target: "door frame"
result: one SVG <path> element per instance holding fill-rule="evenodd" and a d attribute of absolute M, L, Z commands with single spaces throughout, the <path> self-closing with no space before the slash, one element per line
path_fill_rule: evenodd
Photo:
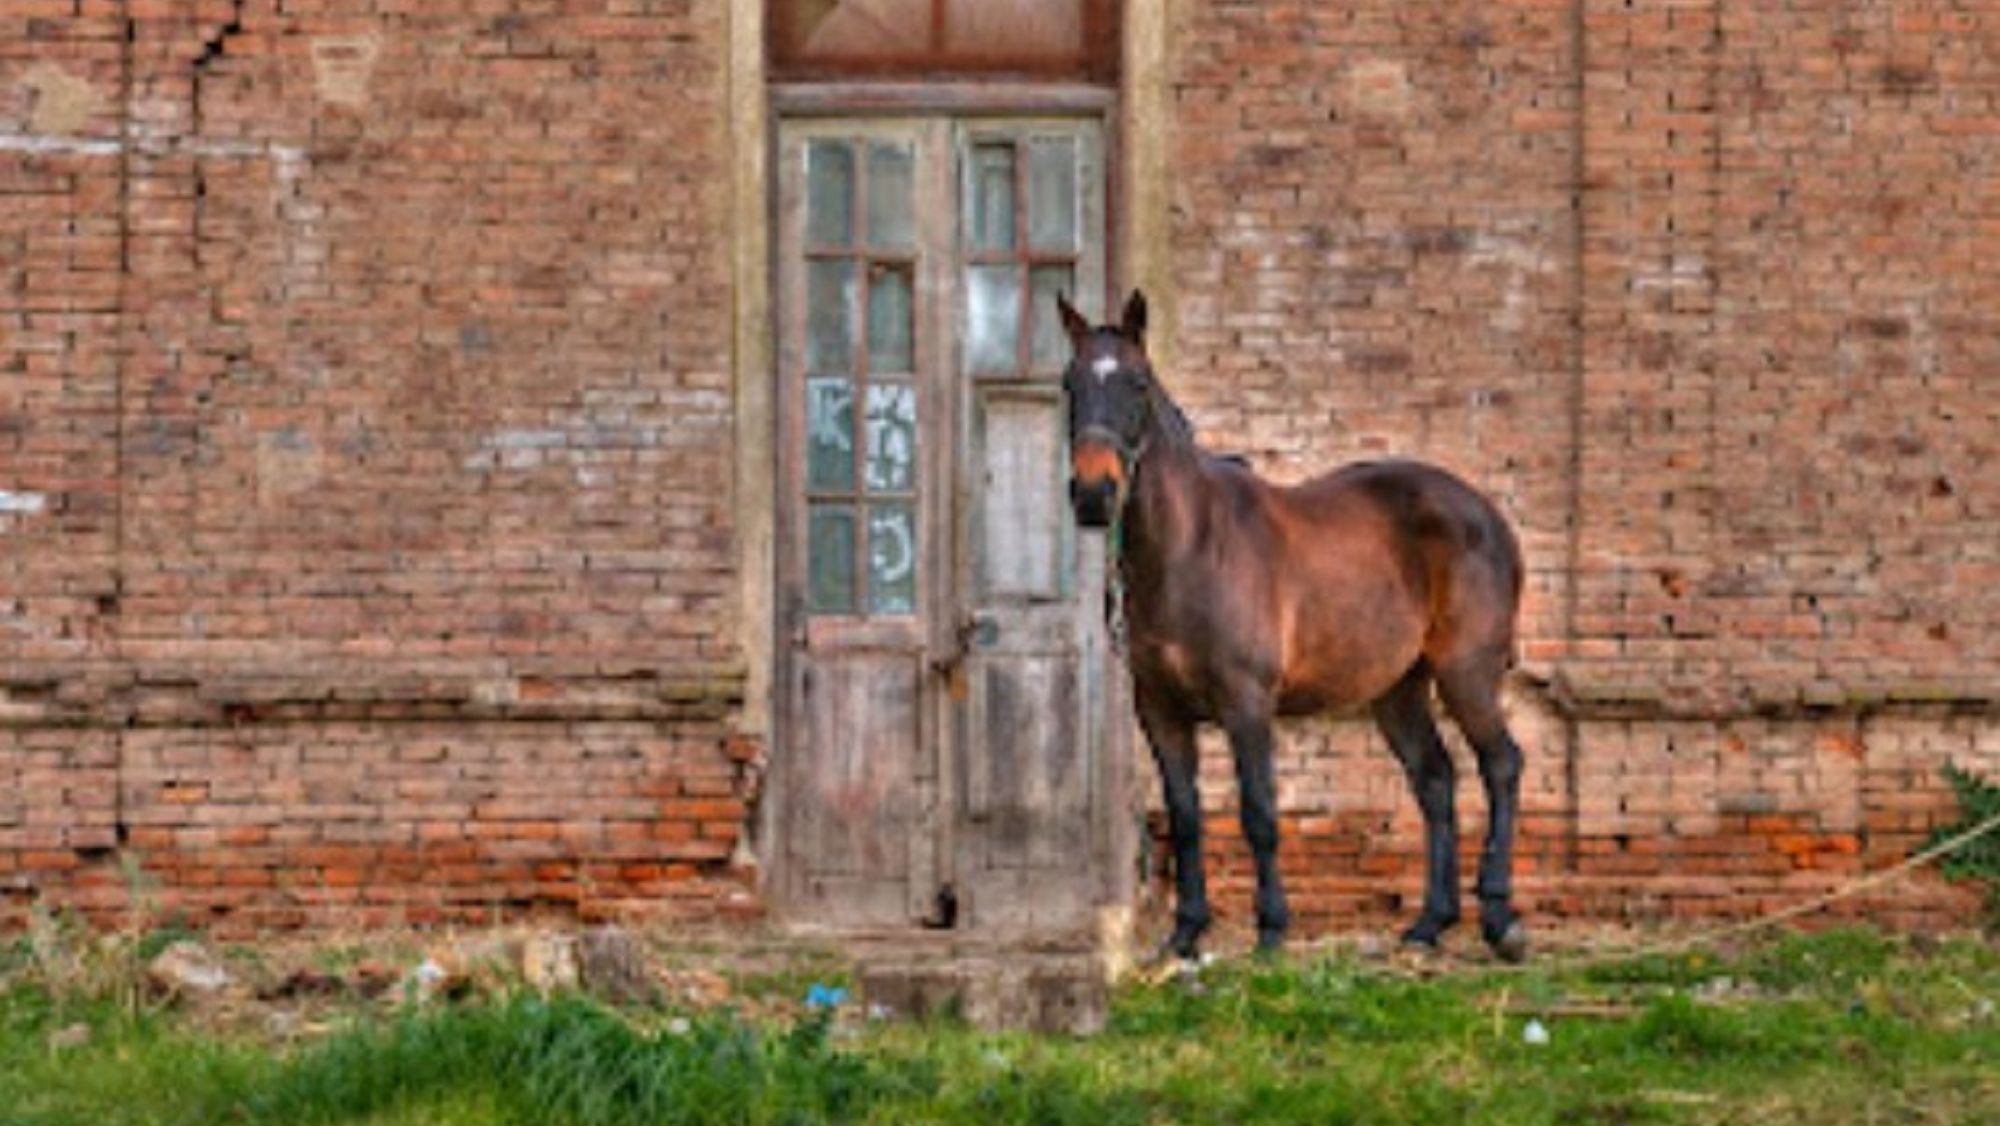
<path fill-rule="evenodd" d="M 979 119 L 1064 119 L 1095 124 L 1101 141 L 1103 188 L 1103 309 L 1113 309 L 1126 228 L 1120 220 L 1121 174 L 1118 92 L 1081 84 L 812 84 L 770 85 L 763 153 L 765 287 L 760 304 L 766 313 L 761 435 L 770 491 L 764 561 L 768 595 L 762 602 L 762 627 L 770 640 L 763 656 L 761 705 L 768 764 L 754 828 L 764 903 L 778 923 L 792 931 L 844 934 L 854 931 L 795 914 L 787 892 L 791 878 L 784 850 L 789 764 L 777 760 L 791 745 L 789 699 L 797 656 L 790 632 L 794 627 L 781 596 L 795 538 L 785 527 L 786 514 L 796 501 L 787 495 L 782 355 L 785 311 L 778 300 L 786 218 L 782 213 L 785 137 L 790 123 L 836 120 L 866 128 L 870 122 L 921 120 L 953 131 Z M 951 508 L 950 520 L 928 524 L 950 541 L 927 547 L 926 563 L 942 563 L 919 596 L 925 649 L 942 652 L 953 630 L 946 604 L 963 600 L 966 503 L 959 484 L 963 468 L 948 449 L 921 455 L 933 481 L 952 495 L 922 501 L 927 513 L 941 503 Z M 957 787 L 955 738 L 949 735 L 955 701 L 936 693 L 921 720 L 926 753 L 937 755 L 929 814 L 943 821 L 925 846 L 933 872 L 949 872 L 958 859 L 949 810 Z M 1107 794 L 1129 796 L 1101 803 L 1113 807 L 1131 805 L 1131 727 L 1123 680 L 1123 663 L 1107 652 L 1100 707 L 1108 722 L 1102 737 Z M 1131 818 L 1113 818 L 1092 836 L 1105 850 L 1101 902 L 1121 920 L 1100 919 L 1106 930 L 1123 927 L 1137 895 L 1137 810 Z M 956 281 L 943 288 L 935 320 L 958 316 Z M 1103 566 L 1102 546 L 1079 544 L 1078 567 Z M 963 445 L 963 416 L 950 421 L 953 445 Z M 924 408 L 962 410 L 954 397 Z M 958 375 L 954 355 L 941 374 L 948 381 Z M 956 160 L 942 173 L 956 182 Z"/>

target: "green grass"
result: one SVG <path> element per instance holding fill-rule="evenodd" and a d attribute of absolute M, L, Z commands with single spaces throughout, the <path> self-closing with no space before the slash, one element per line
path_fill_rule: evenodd
<path fill-rule="evenodd" d="M 1263 1123 L 1574 1126 L 1764 1122 L 1990 1124 L 2000 1117 L 2000 950 L 1975 941 L 1924 945 L 1857 930 L 1787 938 L 1728 957 L 1698 954 L 1513 973 L 1467 970 L 1419 981 L 1379 964 L 1313 958 L 1210 967 L 1195 986 L 1180 982 L 1121 991 L 1106 1033 L 1087 1039 L 980 1033 L 951 1023 L 916 1025 L 813 1017 L 755 1022 L 726 1013 L 617 1012 L 585 999 L 516 997 L 399 1014 L 359 1009 L 341 1031 L 291 1050 L 205 1033 L 185 1017 L 109 1000 L 67 998 L 28 984 L 0 992 L 0 1122 L 25 1126 L 177 1123 L 352 1123 L 373 1126 L 605 1126 L 716 1123 L 750 1126 L 831 1123 L 1127 1126 Z M 82 1046 L 51 1047 L 50 1034 L 84 1023 L 92 1033 Z M 1522 1037 L 1531 1018 L 1550 1030 L 1546 1045 Z"/>

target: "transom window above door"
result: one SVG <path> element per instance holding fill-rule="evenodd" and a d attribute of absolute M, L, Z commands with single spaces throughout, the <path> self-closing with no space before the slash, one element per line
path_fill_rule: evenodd
<path fill-rule="evenodd" d="M 769 59 L 773 76 L 782 80 L 870 77 L 931 78 L 1005 73 L 1109 83 L 1116 79 L 1120 49 L 1118 0 L 767 0 Z"/>

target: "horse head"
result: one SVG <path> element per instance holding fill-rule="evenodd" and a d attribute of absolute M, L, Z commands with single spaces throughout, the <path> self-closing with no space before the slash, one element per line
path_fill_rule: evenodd
<path fill-rule="evenodd" d="M 1072 346 L 1072 357 L 1064 375 L 1071 453 L 1070 499 L 1078 522 L 1086 527 L 1106 527 L 1114 521 L 1128 496 L 1132 476 L 1154 425 L 1155 377 L 1145 349 L 1146 301 L 1136 289 L 1125 304 L 1120 325 L 1094 327 L 1060 294 L 1057 298 L 1059 312 Z"/>

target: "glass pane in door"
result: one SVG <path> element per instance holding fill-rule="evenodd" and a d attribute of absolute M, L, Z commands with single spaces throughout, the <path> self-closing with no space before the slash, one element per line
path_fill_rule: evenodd
<path fill-rule="evenodd" d="M 865 477 L 870 493 L 905 492 L 915 489 L 918 418 L 915 387 L 904 383 L 884 383 L 868 387 L 866 421 L 867 443 Z"/>
<path fill-rule="evenodd" d="M 1070 265 L 1033 267 L 1030 277 L 1031 372 L 1043 375 L 1058 375 L 1069 360 L 1070 348 L 1067 335 L 1062 326 L 1056 302 L 1057 296 L 1067 296 L 1073 303 L 1079 299 L 1073 269 Z"/>
<path fill-rule="evenodd" d="M 806 439 L 807 447 L 807 488 L 816 493 L 852 491 L 854 472 L 854 442 L 853 391 L 851 381 L 838 377 L 809 377 L 807 381 Z"/>
<path fill-rule="evenodd" d="M 805 148 L 807 196 L 806 240 L 811 245 L 822 247 L 845 247 L 853 242 L 853 202 L 855 187 L 855 163 L 851 147 L 843 141 L 812 141 Z"/>
<path fill-rule="evenodd" d="M 813 503 L 809 508 L 808 531 L 810 565 L 807 588 L 808 608 L 815 613 L 852 613 L 855 609 L 855 570 L 857 534 L 853 510 L 845 505 Z"/>
<path fill-rule="evenodd" d="M 972 153 L 967 178 L 969 213 L 966 217 L 969 244 L 977 251 L 1004 251 L 1013 249 L 1015 241 L 1015 149 L 1010 143 L 977 144 Z"/>
<path fill-rule="evenodd" d="M 1028 145 L 1028 210 L 1029 246 L 1036 251 L 1074 253 L 1076 248 L 1079 196 L 1077 190 L 1077 141 L 1072 136 L 1035 137 Z"/>
<path fill-rule="evenodd" d="M 907 264 L 875 264 L 870 271 L 868 322 L 869 367 L 872 374 L 879 375 L 910 373 L 914 371 L 913 307 L 912 268 Z"/>
<path fill-rule="evenodd" d="M 869 534 L 869 566 L 870 612 L 879 615 L 907 615 L 915 612 L 918 541 L 914 508 L 906 503 L 870 505 Z"/>
<path fill-rule="evenodd" d="M 912 199 L 915 163 L 911 145 L 878 143 L 869 146 L 867 169 L 868 208 L 867 213 L 868 246 L 873 250 L 892 251 L 909 251 L 914 245 L 914 209 Z"/>
<path fill-rule="evenodd" d="M 966 348 L 970 371 L 980 374 L 1012 374 L 1018 366 L 1020 284 L 1019 268 L 1011 264 L 998 266 L 972 266 L 967 271 L 967 335 Z"/>
<path fill-rule="evenodd" d="M 845 258 L 814 259 L 807 266 L 807 323 L 806 362 L 810 374 L 846 373 L 852 370 L 854 335 L 854 262 Z"/>

